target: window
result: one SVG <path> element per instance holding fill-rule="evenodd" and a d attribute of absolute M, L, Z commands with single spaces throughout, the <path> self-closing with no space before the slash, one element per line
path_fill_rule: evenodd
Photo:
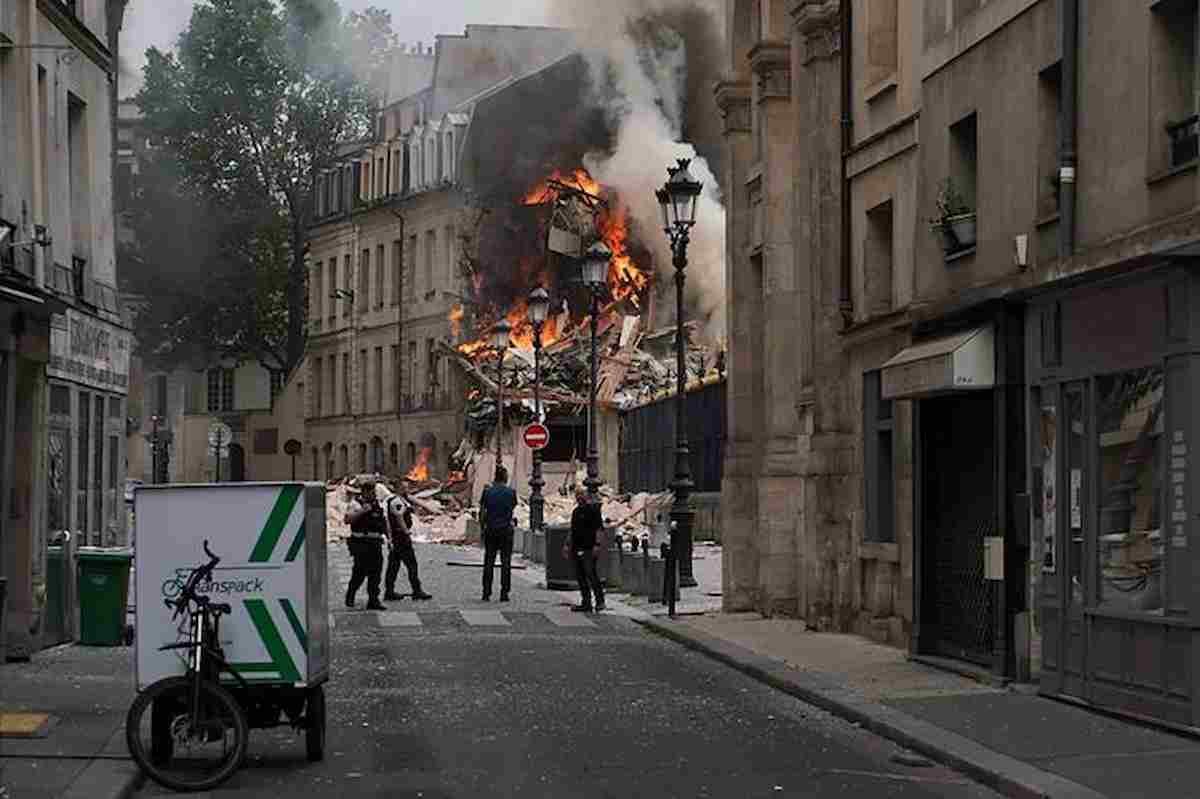
<path fill-rule="evenodd" d="M 455 259 L 455 228 L 451 225 L 445 228 L 444 250 L 445 258 L 445 266 L 446 284 L 454 291 L 457 287 L 457 273 Z"/>
<path fill-rule="evenodd" d="M 76 524 L 78 529 L 85 532 L 89 529 L 88 518 L 88 497 L 91 433 L 91 394 L 84 392 L 79 392 L 77 443 L 78 447 L 77 458 L 78 470 L 76 483 L 77 497 L 76 509 L 77 513 Z"/>
<path fill-rule="evenodd" d="M 381 244 L 377 246 L 375 264 L 375 308 L 382 309 L 385 303 L 385 277 L 386 273 L 385 264 L 385 246 Z"/>
<path fill-rule="evenodd" d="M 898 66 L 897 8 L 898 0 L 867 0 L 866 10 L 867 56 L 866 78 L 868 86 L 877 86 L 896 75 Z"/>
<path fill-rule="evenodd" d="M 269 455 L 273 455 L 278 453 L 278 444 L 279 432 L 278 428 L 266 428 L 254 430 L 253 447 L 254 454 Z"/>
<path fill-rule="evenodd" d="M 1150 49 L 1151 65 L 1151 164 L 1158 169 L 1178 166 L 1197 159 L 1200 125 L 1197 77 L 1198 0 L 1161 0 L 1152 6 L 1151 45 Z"/>
<path fill-rule="evenodd" d="M 895 512 L 893 425 L 893 401 L 881 399 L 880 370 L 864 373 L 863 394 L 864 475 L 866 517 L 864 531 L 865 540 L 871 542 L 894 543 L 896 539 L 894 522 Z"/>
<path fill-rule="evenodd" d="M 415 284 L 417 251 L 419 241 L 418 236 L 414 234 L 409 237 L 408 244 L 408 249 L 406 255 L 406 268 L 403 282 L 404 284 L 405 297 L 411 299 L 415 296 L 416 290 Z"/>
<path fill-rule="evenodd" d="M 168 397 L 168 377 L 165 373 L 154 376 L 154 395 L 153 414 L 161 419 L 165 419 L 167 415 Z"/>
<path fill-rule="evenodd" d="M 313 416 L 318 418 L 323 415 L 323 361 L 319 356 L 313 359 L 313 393 L 314 403 Z"/>
<path fill-rule="evenodd" d="M 272 403 L 283 390 L 285 382 L 286 373 L 281 370 L 270 370 L 270 394 Z"/>
<path fill-rule="evenodd" d="M 416 464 L 416 448 L 414 442 L 409 442 L 407 445 L 407 464 L 410 468 Z"/>
<path fill-rule="evenodd" d="M 1061 101 L 1061 65 L 1057 63 L 1039 73 L 1039 128 L 1037 210 L 1039 218 L 1045 218 L 1057 212 L 1059 207 L 1059 182 L 1058 178 Z"/>
<path fill-rule="evenodd" d="M 391 299 L 392 305 L 399 305 L 401 297 L 403 279 L 404 275 L 403 264 L 403 241 L 397 238 L 393 243 L 392 250 L 392 283 Z"/>
<path fill-rule="evenodd" d="M 977 209 L 977 173 L 978 153 L 977 130 L 977 114 L 972 113 L 951 127 L 950 131 L 951 145 L 951 174 L 956 186 L 968 208 L 972 210 Z"/>
<path fill-rule="evenodd" d="M 328 411 L 330 415 L 338 415 L 338 400 L 339 396 L 337 384 L 337 355 L 332 355 L 328 357 L 328 374 L 330 386 L 330 399 Z"/>
<path fill-rule="evenodd" d="M 357 301 L 360 313 L 365 313 L 370 307 L 369 299 L 370 283 L 370 269 L 371 251 L 369 247 L 362 250 L 360 258 L 360 269 L 359 273 Z"/>
<path fill-rule="evenodd" d="M 91 218 L 92 191 L 91 186 L 91 163 L 88 144 L 89 134 L 89 117 L 87 104 L 73 94 L 68 93 L 68 164 L 71 237 L 71 252 L 73 256 L 91 260 L 92 241 Z M 48 129 L 45 135 L 49 137 Z"/>
<path fill-rule="evenodd" d="M 97 394 L 94 401 L 93 450 L 92 497 L 93 507 L 90 530 L 91 534 L 90 538 L 93 545 L 98 546 L 104 545 L 103 534 L 105 529 L 104 494 L 105 442 L 106 444 L 104 417 L 104 397 Z"/>
<path fill-rule="evenodd" d="M 427 369 L 426 373 L 427 389 L 432 399 L 438 388 L 438 359 L 434 338 L 426 338 Z"/>
<path fill-rule="evenodd" d="M 368 467 L 367 455 L 368 449 L 366 443 L 360 443 L 358 446 L 358 450 L 357 465 L 359 472 L 366 472 Z"/>
<path fill-rule="evenodd" d="M 349 456 L 349 450 L 347 444 L 342 444 L 339 448 L 339 461 L 340 473 L 343 475 L 348 475 L 350 471 Z"/>
<path fill-rule="evenodd" d="M 213 368 L 207 372 L 207 408 L 209 412 L 226 412 L 234 410 L 234 369 Z"/>
<path fill-rule="evenodd" d="M 333 295 L 337 288 L 337 257 L 329 259 L 328 268 L 328 289 L 324 294 L 329 297 L 328 317 L 331 322 L 335 321 L 337 301 L 333 299 Z"/>
<path fill-rule="evenodd" d="M 351 255 L 345 254 L 343 262 L 343 273 L 342 277 L 348 289 L 352 287 Z M 349 317 L 352 303 L 347 301 L 341 301 L 340 304 L 342 308 L 342 316 L 344 320 Z"/>
<path fill-rule="evenodd" d="M 435 270 L 437 243 L 437 234 L 435 230 L 426 231 L 425 272 L 425 287 L 427 292 L 435 290 Z"/>
<path fill-rule="evenodd" d="M 408 346 L 409 350 L 408 357 L 408 362 L 405 375 L 405 391 L 409 402 L 411 403 L 416 393 L 417 365 L 417 341 L 410 341 Z"/>
<path fill-rule="evenodd" d="M 399 410 L 400 394 L 401 387 L 398 383 L 401 374 L 400 349 L 398 345 L 391 345 L 391 364 L 393 372 L 393 384 L 391 387 L 391 392 L 393 399 L 391 406 L 393 410 Z"/>
<path fill-rule="evenodd" d="M 383 412 L 384 383 L 383 378 L 384 374 L 383 363 L 383 346 L 375 347 L 374 394 L 374 405 L 376 412 Z"/>
<path fill-rule="evenodd" d="M 1135 611 L 1161 611 L 1163 604 L 1163 558 L 1168 522 L 1175 518 L 1187 519 L 1186 511 L 1164 515 L 1162 505 L 1164 478 L 1163 470 L 1164 386 L 1162 366 L 1153 366 L 1100 377 L 1096 382 L 1096 416 L 1099 441 L 1099 524 L 1098 535 L 1100 604 L 1110 608 Z M 1184 509 L 1185 484 L 1175 482 L 1167 500 L 1178 510 Z"/>
<path fill-rule="evenodd" d="M 893 224 L 894 214 L 893 203 L 889 200 L 868 211 L 866 217 L 866 239 L 864 243 L 863 276 L 864 311 L 868 318 L 891 312 L 893 306 L 893 262 L 895 245 Z"/>
<path fill-rule="evenodd" d="M 392 443 L 389 448 L 389 461 L 390 465 L 393 470 L 398 470 L 399 464 L 399 449 L 397 443 Z"/>
<path fill-rule="evenodd" d="M 311 303 L 312 303 L 310 311 L 312 318 L 319 322 L 322 318 L 322 308 L 324 280 L 322 263 L 318 262 L 314 265 L 311 280 L 311 285 L 315 288 L 310 293 Z"/>
<path fill-rule="evenodd" d="M 359 394 L 359 401 L 357 407 L 358 413 L 365 413 L 369 406 L 368 401 L 368 390 L 370 383 L 368 377 L 368 349 L 360 349 L 358 366 L 359 368 L 358 382 Z"/>
<path fill-rule="evenodd" d="M 342 358 L 342 384 L 343 388 L 342 407 L 342 414 L 347 415 L 352 414 L 352 394 L 351 371 L 351 357 L 350 353 L 343 353 Z"/>

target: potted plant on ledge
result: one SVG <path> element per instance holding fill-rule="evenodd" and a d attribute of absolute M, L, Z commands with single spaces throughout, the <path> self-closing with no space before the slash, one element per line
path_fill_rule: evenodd
<path fill-rule="evenodd" d="M 947 178 L 939 186 L 936 202 L 939 214 L 937 218 L 931 220 L 932 229 L 942 234 L 944 250 L 948 253 L 975 246 L 976 240 L 976 212 L 968 206 L 965 199 L 951 178 Z"/>

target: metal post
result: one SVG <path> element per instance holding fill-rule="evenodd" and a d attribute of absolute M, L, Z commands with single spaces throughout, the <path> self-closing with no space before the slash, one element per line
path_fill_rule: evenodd
<path fill-rule="evenodd" d="M 534 449 L 532 455 L 533 461 L 530 485 L 531 492 L 530 499 L 530 530 L 542 530 L 544 522 L 544 498 L 541 490 L 545 484 L 542 474 L 542 454 L 541 449 Z M 541 372 L 540 367 L 541 359 L 543 322 L 533 322 L 534 337 L 535 371 L 534 395 L 535 403 L 535 412 L 538 423 L 542 422 L 540 391 Z"/>
<path fill-rule="evenodd" d="M 503 363 L 505 351 L 499 348 L 498 352 L 497 381 L 497 414 L 496 437 L 496 452 L 495 475 L 499 477 L 499 470 L 503 467 L 502 458 L 501 437 L 502 433 L 504 416 L 503 395 Z"/>
<path fill-rule="evenodd" d="M 159 442 L 158 435 L 159 417 L 155 415 L 151 417 L 152 425 L 152 467 L 151 484 L 159 483 Z"/>
<path fill-rule="evenodd" d="M 599 292 L 596 287 L 591 287 L 590 334 L 590 376 L 589 421 L 586 488 L 591 502 L 598 503 L 599 499 L 598 492 L 601 482 L 598 472 L 597 411 L 597 345 Z"/>
<path fill-rule="evenodd" d="M 673 262 L 675 273 L 677 312 L 676 337 L 677 384 L 675 401 L 676 423 L 675 477 L 673 482 L 674 502 L 671 511 L 673 524 L 672 549 L 679 564 L 679 584 L 683 587 L 697 586 L 692 567 L 692 537 L 694 514 L 690 499 L 693 484 L 690 467 L 690 453 L 686 425 L 686 350 L 684 320 L 684 289 L 687 261 L 686 252 L 690 237 L 686 227 L 679 226 L 673 243 Z"/>

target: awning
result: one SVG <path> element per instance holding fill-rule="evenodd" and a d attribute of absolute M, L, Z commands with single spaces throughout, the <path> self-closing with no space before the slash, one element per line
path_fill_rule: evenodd
<path fill-rule="evenodd" d="M 948 391 L 993 388 L 995 380 L 994 330 L 988 325 L 941 338 L 934 339 L 906 348 L 883 365 L 881 377 L 882 398 L 887 399 L 913 398 Z"/>

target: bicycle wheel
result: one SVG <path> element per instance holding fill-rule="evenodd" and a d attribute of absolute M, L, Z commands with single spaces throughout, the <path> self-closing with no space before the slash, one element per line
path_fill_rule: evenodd
<path fill-rule="evenodd" d="M 242 765 L 248 743 L 248 727 L 244 713 L 232 695 L 218 684 L 201 682 L 198 718 L 193 720 L 191 710 L 192 681 L 187 677 L 172 677 L 157 681 L 137 696 L 127 715 L 126 738 L 131 755 L 147 775 L 162 786 L 178 791 L 195 791 L 212 789 L 226 780 Z"/>

